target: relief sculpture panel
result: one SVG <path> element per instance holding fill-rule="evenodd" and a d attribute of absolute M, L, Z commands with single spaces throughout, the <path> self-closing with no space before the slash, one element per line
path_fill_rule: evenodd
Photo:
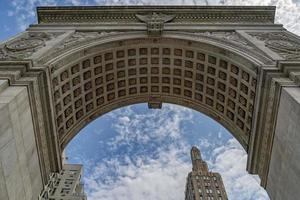
<path fill-rule="evenodd" d="M 205 32 L 197 32 L 194 34 L 201 36 L 214 39 L 223 41 L 249 49 L 254 49 L 253 45 L 252 45 L 246 40 L 237 33 L 233 31 L 207 31 Z"/>
<path fill-rule="evenodd" d="M 249 35 L 256 38 L 256 39 L 264 42 L 266 47 L 267 47 L 273 51 L 278 54 L 283 58 L 287 60 L 300 60 L 300 40 L 296 38 L 294 38 L 290 35 L 285 32 L 250 32 Z"/>
<path fill-rule="evenodd" d="M 94 31 L 84 32 L 76 31 L 72 33 L 67 37 L 67 38 L 62 41 L 56 46 L 46 55 L 41 57 L 38 61 L 40 64 L 45 63 L 52 58 L 58 56 L 69 49 L 70 49 L 82 46 L 82 45 L 90 42 L 95 41 L 98 39 L 108 37 L 114 35 L 116 35 L 123 32 L 115 31 Z"/>
<path fill-rule="evenodd" d="M 46 45 L 46 42 L 64 33 L 62 32 L 26 32 L 21 36 L 13 40 L 3 44 L 0 48 L 0 60 L 15 60 L 24 59 L 29 57 L 35 52 Z"/>

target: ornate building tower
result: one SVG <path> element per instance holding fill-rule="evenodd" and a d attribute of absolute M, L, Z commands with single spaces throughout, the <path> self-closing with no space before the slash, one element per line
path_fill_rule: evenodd
<path fill-rule="evenodd" d="M 83 185 L 81 182 L 82 173 L 83 173 L 82 165 L 74 164 L 64 164 L 63 169 L 58 173 L 51 173 L 50 176 L 48 183 L 45 185 L 43 190 L 39 196 L 38 200 L 85 200 L 87 199 L 86 194 L 85 194 Z"/>
<path fill-rule="evenodd" d="M 191 150 L 191 156 L 193 168 L 192 167 L 192 172 L 189 173 L 187 179 L 185 195 L 185 200 L 227 200 L 226 192 L 223 184 L 222 179 L 219 173 L 209 172 L 207 164 L 204 160 L 202 160 L 200 152 L 198 148 L 194 146 Z"/>

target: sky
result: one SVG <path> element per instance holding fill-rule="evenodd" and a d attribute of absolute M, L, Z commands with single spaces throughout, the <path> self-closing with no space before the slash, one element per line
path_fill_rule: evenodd
<path fill-rule="evenodd" d="M 84 175 L 83 179 L 89 200 L 141 200 L 183 200 L 185 183 L 187 174 L 191 169 L 191 164 L 189 153 L 192 144 L 200 147 L 203 157 L 208 163 L 211 170 L 221 173 L 230 200 L 269 200 L 267 194 L 259 185 L 259 178 L 248 174 L 246 170 L 247 154 L 229 132 L 219 124 L 201 113 L 182 107 L 164 103 L 162 110 L 149 110 L 145 104 L 138 104 L 116 110 L 96 119 L 82 130 L 70 143 L 65 150 L 70 163 L 84 163 Z M 153 5 L 163 4 L 184 5 L 276 5 L 276 23 L 280 23 L 291 32 L 300 35 L 300 0 L 294 0 L 171 0 L 0 0 L 0 41 L 3 41 L 25 30 L 29 24 L 36 23 L 36 6 L 63 5 Z"/>
<path fill-rule="evenodd" d="M 163 104 L 163 109 L 148 109 L 147 104 L 137 104 L 115 110 L 96 119 L 82 130 L 66 147 L 67 163 L 82 163 L 84 167 L 84 175 L 83 180 L 89 200 L 183 200 L 187 174 L 191 171 L 190 148 L 195 145 L 201 149 L 203 160 L 206 160 L 211 170 L 221 174 L 230 200 L 269 200 L 268 196 L 264 190 L 259 184 L 258 176 L 249 175 L 246 171 L 247 154 L 238 142 L 228 131 L 215 121 L 199 112 L 180 106 L 169 104 Z"/>

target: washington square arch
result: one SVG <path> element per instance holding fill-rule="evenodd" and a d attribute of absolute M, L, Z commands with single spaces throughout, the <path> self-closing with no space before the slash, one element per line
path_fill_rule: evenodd
<path fill-rule="evenodd" d="M 178 104 L 201 112 L 212 118 L 228 129 L 244 148 L 248 155 L 247 171 L 252 174 L 258 174 L 261 179 L 261 186 L 265 188 L 272 200 L 295 200 L 300 198 L 300 37 L 285 30 L 282 25 L 274 23 L 275 7 L 163 6 L 117 6 L 113 7 L 37 7 L 38 23 L 32 25 L 24 32 L 0 44 L 0 199 L 36 199 L 48 181 L 50 172 L 59 172 L 62 167 L 62 152 L 70 140 L 85 126 L 94 119 L 117 108 L 132 104 L 146 102 L 150 108 L 160 108 L 163 103 Z"/>

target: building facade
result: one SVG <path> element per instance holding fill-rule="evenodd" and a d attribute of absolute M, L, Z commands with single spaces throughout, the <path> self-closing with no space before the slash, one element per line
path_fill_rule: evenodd
<path fill-rule="evenodd" d="M 44 188 L 44 189 L 39 196 L 39 200 L 86 200 L 87 198 L 84 192 L 84 188 L 83 185 L 80 180 L 82 176 L 83 168 L 82 170 L 82 165 L 69 164 L 65 164 L 62 170 L 58 173 L 51 173 L 50 176 L 48 183 Z"/>
<path fill-rule="evenodd" d="M 197 147 L 192 147 L 191 152 L 192 166 L 192 171 L 188 174 L 186 186 L 185 196 L 185 200 L 226 200 L 228 199 L 222 179 L 219 173 L 211 172 L 209 170 L 206 161 L 202 160 L 200 152 Z"/>

